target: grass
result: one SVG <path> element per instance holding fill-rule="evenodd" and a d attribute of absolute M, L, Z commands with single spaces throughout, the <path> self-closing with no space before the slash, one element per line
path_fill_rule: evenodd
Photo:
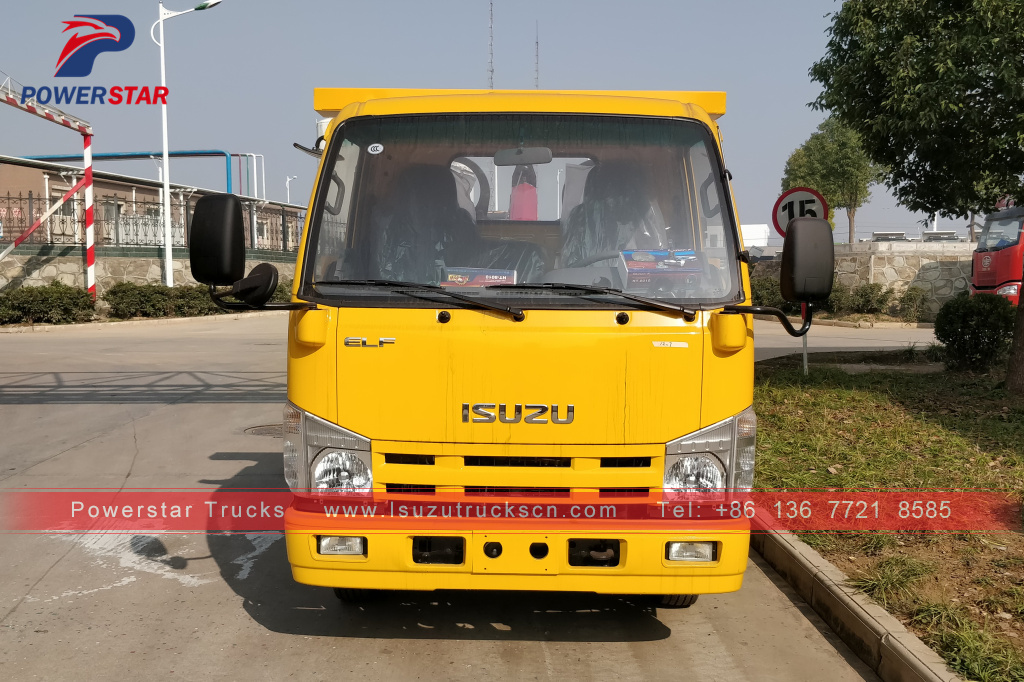
<path fill-rule="evenodd" d="M 930 565 L 920 560 L 904 556 L 896 555 L 879 560 L 873 567 L 861 575 L 849 581 L 851 585 L 860 589 L 886 608 L 903 603 L 914 598 L 913 584 L 934 570 Z"/>
<path fill-rule="evenodd" d="M 964 607 L 945 603 L 928 603 L 915 608 L 910 622 L 924 632 L 924 642 L 941 653 L 952 670 L 969 679 L 983 682 L 1024 681 L 1024 661 L 1019 650 L 1007 641 L 996 636 L 976 623 Z"/>
<path fill-rule="evenodd" d="M 848 490 L 897 489 L 986 489 L 1004 491 L 1017 500 L 1024 498 L 1024 400 L 1006 393 L 998 373 L 983 375 L 951 373 L 917 374 L 900 371 L 873 371 L 856 375 L 818 365 L 804 378 L 797 358 L 781 358 L 756 365 L 755 406 L 759 416 L 757 488 L 799 488 Z M 1019 533 L 844 533 L 803 533 L 802 538 L 852 577 L 851 582 L 909 625 L 961 675 L 981 681 L 1024 680 L 1024 536 Z M 885 353 L 841 353 L 813 355 L 820 363 L 893 365 L 941 361 L 941 348 L 928 347 Z"/>

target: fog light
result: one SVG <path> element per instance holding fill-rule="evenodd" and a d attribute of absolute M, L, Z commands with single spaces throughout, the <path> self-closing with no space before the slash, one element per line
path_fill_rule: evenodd
<path fill-rule="evenodd" d="M 703 562 L 710 562 L 716 560 L 716 543 L 712 542 L 668 542 L 666 548 L 666 558 L 670 561 Z"/>
<path fill-rule="evenodd" d="M 366 538 L 362 537 L 344 536 L 319 536 L 318 541 L 319 555 L 366 555 Z"/>

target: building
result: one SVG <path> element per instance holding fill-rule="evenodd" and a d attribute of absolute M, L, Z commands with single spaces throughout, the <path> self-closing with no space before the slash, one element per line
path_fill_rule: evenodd
<path fill-rule="evenodd" d="M 97 264 L 97 284 L 100 292 L 115 281 L 161 282 L 160 262 L 164 240 L 164 226 L 161 216 L 162 183 L 158 181 L 94 170 L 94 234 Z M 82 285 L 85 280 L 78 276 L 76 257 L 84 263 L 85 217 L 83 192 L 79 191 L 73 198 L 62 205 L 0 264 L 0 291 L 25 284 L 44 284 L 57 279 L 73 285 Z M 65 195 L 83 175 L 83 168 L 0 155 L 0 252 L 19 237 Z M 247 259 L 293 265 L 282 269 L 282 276 L 292 276 L 296 251 L 305 216 L 305 207 L 242 196 Z M 188 235 L 195 204 L 201 197 L 218 191 L 171 183 L 172 253 L 175 263 L 175 283 L 192 282 L 187 266 Z M 104 259 L 120 261 L 103 264 Z"/>

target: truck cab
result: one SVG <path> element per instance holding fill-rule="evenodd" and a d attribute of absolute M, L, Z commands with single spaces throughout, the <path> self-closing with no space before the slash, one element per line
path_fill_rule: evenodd
<path fill-rule="evenodd" d="M 1003 296 L 1015 305 L 1019 304 L 1024 273 L 1024 243 L 1021 238 L 1022 228 L 1024 224 L 1024 207 L 1014 207 L 990 214 L 986 217 L 972 261 L 972 271 L 971 294 L 986 293 Z"/>
<path fill-rule="evenodd" d="M 287 554 L 296 581 L 335 588 L 343 598 L 381 589 L 515 589 L 663 595 L 667 605 L 687 606 L 699 594 L 739 590 L 747 561 L 750 516 L 736 498 L 754 485 L 756 421 L 753 399 L 753 318 L 750 303 L 749 274 L 716 121 L 725 111 L 724 92 L 552 92 L 317 89 L 314 109 L 330 119 L 299 253 L 288 330 L 288 401 L 284 415 L 284 473 L 295 499 L 285 515 Z M 277 277 L 266 269 L 217 292 L 239 278 L 244 233 L 230 196 L 197 207 L 192 230 L 192 269 L 218 301 L 227 293 L 261 306 Z M 831 231 L 823 220 L 797 219 L 787 240 L 782 293 L 795 301 L 827 298 L 832 279 Z M 694 512 L 693 499 L 719 502 L 718 514 Z"/>

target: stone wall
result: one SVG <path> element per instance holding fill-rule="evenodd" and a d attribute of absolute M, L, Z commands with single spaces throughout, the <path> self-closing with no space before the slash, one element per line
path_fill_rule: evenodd
<path fill-rule="evenodd" d="M 868 242 L 853 244 L 835 244 L 835 270 L 839 282 L 850 287 L 868 283 L 881 283 L 900 294 L 912 285 L 925 290 L 928 309 L 933 316 L 943 303 L 962 291 L 968 290 L 971 276 L 971 266 L 974 244 L 963 242 L 938 243 L 934 242 Z M 758 262 L 756 273 L 778 277 L 779 260 Z"/>
<path fill-rule="evenodd" d="M 49 245 L 41 246 L 23 245 L 0 262 L 0 292 L 23 286 L 41 286 L 57 280 L 74 287 L 85 288 L 85 266 L 84 249 L 81 245 L 71 246 Z M 163 260 L 161 250 L 156 248 L 112 247 L 96 247 L 96 270 L 97 296 L 116 283 L 125 282 L 158 284 L 163 282 Z M 259 262 L 272 262 L 277 268 L 282 280 L 292 280 L 295 270 L 295 253 L 269 251 L 246 251 L 246 272 Z M 190 271 L 187 249 L 172 250 L 172 263 L 175 284 L 195 284 Z"/>

